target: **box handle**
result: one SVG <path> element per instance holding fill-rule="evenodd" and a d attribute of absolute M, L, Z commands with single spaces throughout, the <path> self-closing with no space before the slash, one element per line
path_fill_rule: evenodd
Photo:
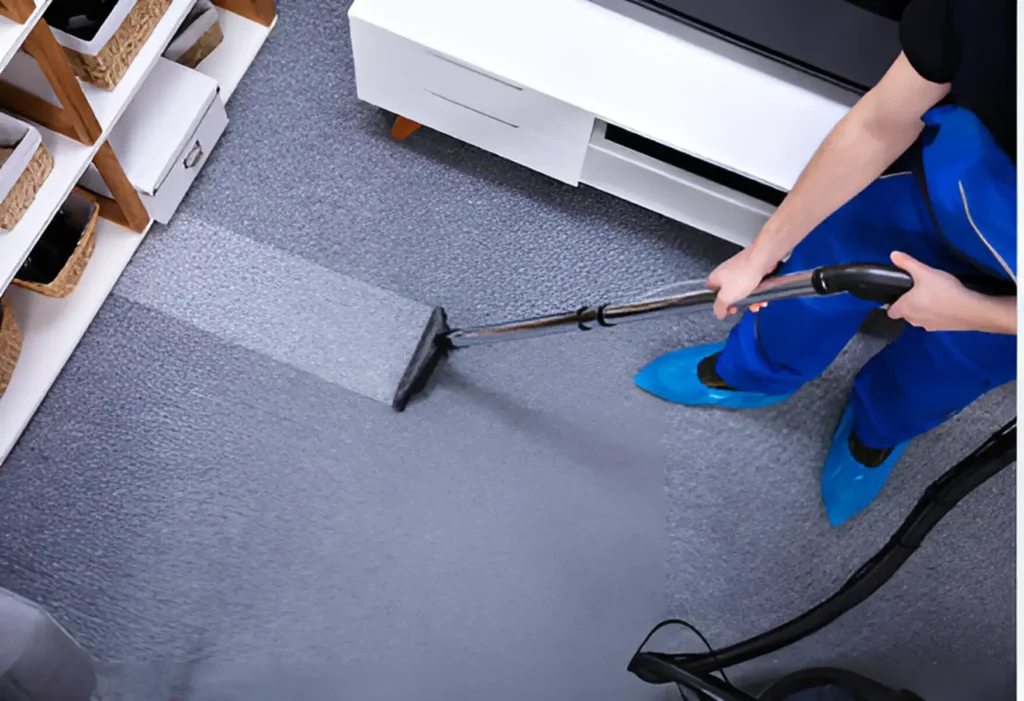
<path fill-rule="evenodd" d="M 202 159 L 205 154 L 201 143 L 197 140 L 184 159 L 184 165 L 186 169 L 190 169 L 196 167 Z"/>

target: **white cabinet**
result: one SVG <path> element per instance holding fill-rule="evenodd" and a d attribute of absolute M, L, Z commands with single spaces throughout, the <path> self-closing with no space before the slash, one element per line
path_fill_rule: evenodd
<path fill-rule="evenodd" d="M 348 12 L 358 97 L 367 102 L 572 185 L 590 185 L 742 246 L 754 237 L 831 129 L 847 113 L 857 96 L 816 78 L 696 29 L 649 14 L 651 22 L 584 0 L 353 0 Z M 604 125 L 655 145 L 640 151 L 604 136 Z M 407 134 L 409 124 L 401 123 L 395 135 Z"/>
<path fill-rule="evenodd" d="M 579 109 L 410 41 L 353 17 L 350 25 L 358 95 L 360 99 L 567 183 L 578 184 L 594 122 L 593 116 Z"/>

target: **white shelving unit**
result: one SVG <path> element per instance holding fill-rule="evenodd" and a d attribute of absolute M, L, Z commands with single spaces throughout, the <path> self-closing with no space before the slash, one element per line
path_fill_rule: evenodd
<path fill-rule="evenodd" d="M 108 92 L 83 83 L 82 88 L 103 129 L 103 136 L 90 147 L 43 128 L 43 138 L 54 157 L 54 169 L 16 229 L 0 236 L 0 290 L 12 303 L 15 317 L 23 335 L 23 349 L 6 392 L 0 398 L 0 462 L 6 459 L 146 235 L 128 230 L 101 218 L 97 226 L 95 250 L 76 290 L 68 298 L 51 298 L 9 285 L 28 254 L 121 118 L 185 18 L 195 0 L 175 0 L 116 89 Z M 225 39 L 198 69 L 218 80 L 224 100 L 235 89 L 273 29 L 221 9 L 220 13 Z M 16 54 L 1 77 L 35 94 L 56 100 L 36 62 L 23 54 Z M 0 51 L 3 51 L 6 27 L 0 24 Z"/>
<path fill-rule="evenodd" d="M 40 128 L 44 141 L 54 157 L 54 169 L 22 220 L 14 230 L 0 237 L 0 280 L 5 290 L 43 232 L 108 137 L 181 24 L 195 0 L 174 0 L 138 56 L 115 89 L 108 91 L 80 81 L 87 99 L 103 129 L 103 135 L 93 146 L 87 146 L 44 128 Z M 18 53 L 1 74 L 5 81 L 59 104 L 43 73 L 34 59 L 24 53 Z"/>

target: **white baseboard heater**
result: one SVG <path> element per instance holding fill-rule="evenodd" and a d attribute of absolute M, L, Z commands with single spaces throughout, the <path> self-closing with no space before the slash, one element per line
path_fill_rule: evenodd
<path fill-rule="evenodd" d="M 658 143 L 624 129 L 598 120 L 595 124 L 579 181 L 741 246 L 747 246 L 785 196 L 786 192 Z"/>

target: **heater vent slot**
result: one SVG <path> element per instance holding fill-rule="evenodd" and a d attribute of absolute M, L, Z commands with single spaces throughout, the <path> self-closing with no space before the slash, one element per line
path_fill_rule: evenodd
<path fill-rule="evenodd" d="M 608 124 L 604 136 L 606 141 L 619 145 L 733 190 L 774 206 L 778 206 L 787 195 L 785 191 L 754 180 L 722 167 L 712 164 L 616 126 Z"/>

